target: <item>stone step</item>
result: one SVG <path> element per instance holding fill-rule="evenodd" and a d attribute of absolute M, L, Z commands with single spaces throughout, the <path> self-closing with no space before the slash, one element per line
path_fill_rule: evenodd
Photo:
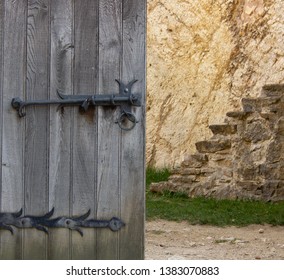
<path fill-rule="evenodd" d="M 207 155 L 196 153 L 185 157 L 181 164 L 181 167 L 190 168 L 188 167 L 195 168 L 199 168 L 203 166 L 208 162 L 208 158 Z"/>
<path fill-rule="evenodd" d="M 232 154 L 228 154 L 224 153 L 225 154 L 219 153 L 213 153 L 215 154 L 210 154 L 209 157 L 209 161 L 216 162 L 227 161 L 231 161 L 232 159 Z"/>
<path fill-rule="evenodd" d="M 265 119 L 274 124 L 278 118 L 277 114 L 276 114 L 272 112 L 263 112 L 259 114 L 261 115 L 260 116 Z"/>
<path fill-rule="evenodd" d="M 237 131 L 237 125 L 227 124 L 218 124 L 214 125 L 210 125 L 209 127 L 213 134 L 216 135 L 231 135 L 236 133 Z"/>
<path fill-rule="evenodd" d="M 207 154 L 210 156 L 209 159 L 209 163 L 208 165 L 212 168 L 216 169 L 221 168 L 233 168 L 234 164 L 234 163 L 232 160 L 232 155 L 231 153 L 225 154 L 211 153 L 213 154 Z"/>
<path fill-rule="evenodd" d="M 249 113 L 248 112 L 240 111 L 229 111 L 231 112 L 227 112 L 226 115 L 228 117 L 240 120 L 242 120 L 246 118 L 246 115 L 247 117 Z"/>
<path fill-rule="evenodd" d="M 197 149 L 199 153 L 213 153 L 231 148 L 231 141 L 228 139 L 219 139 L 215 140 L 211 139 L 212 140 L 202 141 L 198 142 L 195 144 Z"/>
<path fill-rule="evenodd" d="M 244 112 L 248 113 L 257 111 L 261 111 L 261 103 L 260 99 L 247 98 L 243 98 L 241 101 L 243 109 Z"/>
<path fill-rule="evenodd" d="M 169 178 L 169 182 L 174 184 L 175 183 L 189 184 L 195 182 L 196 180 L 196 176 L 190 175 L 185 175 L 181 173 L 180 175 L 171 175 Z"/>
<path fill-rule="evenodd" d="M 184 168 L 180 170 L 179 174 L 184 175 L 197 175 L 201 174 L 201 172 L 200 168 Z"/>
<path fill-rule="evenodd" d="M 281 99 L 280 97 L 276 97 L 272 96 L 274 97 L 269 97 L 249 98 L 243 98 L 241 102 L 242 102 L 242 104 L 244 112 L 250 113 L 253 112 L 260 112 L 264 111 L 269 112 L 274 112 L 279 110 L 280 108 L 280 103 Z"/>
<path fill-rule="evenodd" d="M 152 183 L 151 183 L 150 187 L 150 191 L 154 193 L 163 193 L 163 191 L 168 190 L 170 190 L 172 188 L 173 184 L 167 181 L 166 182 L 162 181 L 164 182 Z"/>
<path fill-rule="evenodd" d="M 266 97 L 278 97 L 283 98 L 284 96 L 284 84 L 269 84 L 271 85 L 266 85 L 262 88 L 261 95 L 261 96 Z"/>
<path fill-rule="evenodd" d="M 200 141 L 195 144 L 198 152 L 192 155 L 186 155 L 180 166 L 173 171 L 167 182 L 163 182 L 151 185 L 151 191 L 162 192 L 166 190 L 173 192 L 181 191 L 186 193 L 191 197 L 202 196 L 209 197 L 235 199 L 260 199 L 270 201 L 284 201 L 284 164 L 281 163 L 282 142 L 284 133 L 284 85 L 270 85 L 264 87 L 262 95 L 257 98 L 246 98 L 242 99 L 243 111 L 228 112 L 224 124 L 209 125 L 214 137 L 206 141 Z M 231 149 L 232 146 L 236 148 Z"/>
<path fill-rule="evenodd" d="M 243 193 L 247 193 L 254 196 L 254 198 L 259 197 L 259 199 L 276 202 L 279 201 L 283 201 L 284 195 L 284 181 L 282 180 L 267 180 L 264 182 L 255 181 L 251 181 L 247 180 L 248 181 L 238 181 L 236 182 L 236 186 L 241 189 Z"/>

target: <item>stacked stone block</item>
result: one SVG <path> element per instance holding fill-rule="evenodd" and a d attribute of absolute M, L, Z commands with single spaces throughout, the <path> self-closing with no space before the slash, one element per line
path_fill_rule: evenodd
<path fill-rule="evenodd" d="M 209 126 L 213 136 L 208 140 L 197 142 L 196 147 L 197 153 L 190 155 L 186 155 L 180 166 L 174 169 L 167 182 L 153 183 L 150 188 L 153 192 L 160 192 L 167 190 L 174 192 L 186 192 L 189 197 L 203 196 L 206 197 L 214 197 L 220 199 L 246 199 L 272 201 L 280 201 L 284 200 L 284 85 L 268 85 L 263 88 L 261 95 L 257 98 L 246 98 L 242 99 L 242 111 L 228 112 L 223 124 L 213 125 Z"/>

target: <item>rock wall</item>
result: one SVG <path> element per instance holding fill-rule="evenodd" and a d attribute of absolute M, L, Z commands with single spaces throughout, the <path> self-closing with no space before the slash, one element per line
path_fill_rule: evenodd
<path fill-rule="evenodd" d="M 213 134 L 207 129 L 208 125 L 222 122 L 226 112 L 240 108 L 240 98 L 245 97 L 256 97 L 263 85 L 274 83 L 282 83 L 284 79 L 284 9 L 283 0 L 217 0 L 213 1 L 203 0 L 148 0 L 148 51 L 147 65 L 148 77 L 147 100 L 147 164 L 158 167 L 173 167 L 180 164 L 187 155 L 195 151 L 195 143 L 202 139 L 207 139 Z"/>
<path fill-rule="evenodd" d="M 284 85 L 270 85 L 263 88 L 262 95 L 257 98 L 242 98 L 242 111 L 236 111 L 228 112 L 224 123 L 210 126 L 213 136 L 208 140 L 196 142 L 196 148 L 198 152 L 186 157 L 179 167 L 174 169 L 172 174 L 167 182 L 156 183 L 151 185 L 150 190 L 157 192 L 163 192 L 165 189 L 173 192 L 185 192 L 191 197 L 199 196 L 212 197 L 223 199 L 248 199 L 272 201 L 284 201 Z"/>

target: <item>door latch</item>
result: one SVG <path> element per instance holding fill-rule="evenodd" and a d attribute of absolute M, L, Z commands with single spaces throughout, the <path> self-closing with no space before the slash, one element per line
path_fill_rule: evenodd
<path fill-rule="evenodd" d="M 129 130 L 133 129 L 137 122 L 136 118 L 131 109 L 132 106 L 141 107 L 141 95 L 132 93 L 132 85 L 139 80 L 134 80 L 126 84 L 118 80 L 114 80 L 119 84 L 119 94 L 107 94 L 85 95 L 67 95 L 63 94 L 58 91 L 57 92 L 59 99 L 49 100 L 32 100 L 22 101 L 19 97 L 13 98 L 11 104 L 13 108 L 17 110 L 19 117 L 24 117 L 26 113 L 23 108 L 30 106 L 55 105 L 64 106 L 78 106 L 86 112 L 91 106 L 106 106 L 111 107 L 120 106 L 121 110 L 120 115 L 116 121 L 120 128 L 124 130 Z"/>

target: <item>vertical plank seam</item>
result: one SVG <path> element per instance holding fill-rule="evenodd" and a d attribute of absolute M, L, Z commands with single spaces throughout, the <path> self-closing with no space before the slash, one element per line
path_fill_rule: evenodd
<path fill-rule="evenodd" d="M 144 1 L 144 78 L 143 95 L 144 93 L 143 101 L 144 103 L 141 109 L 143 110 L 142 113 L 143 118 L 142 119 L 143 123 L 142 127 L 143 127 L 143 176 L 143 204 L 144 202 L 143 209 L 144 213 L 143 214 L 143 223 L 144 221 L 143 230 L 143 234 L 142 245 L 141 247 L 143 251 L 142 254 L 142 258 L 145 259 L 145 235 L 146 213 L 146 100 L 147 97 L 146 92 L 146 84 L 147 62 L 147 53 L 146 55 L 147 49 L 147 1 Z"/>
<path fill-rule="evenodd" d="M 69 205 L 69 213 L 71 217 L 71 215 L 73 211 L 72 205 L 73 193 L 73 146 L 74 130 L 72 124 L 70 127 L 70 138 L 71 136 L 70 143 L 70 184 Z M 72 3 L 72 32 L 71 30 L 72 38 L 72 43 L 74 47 L 75 45 L 75 0 L 73 0 Z M 73 95 L 74 93 L 74 76 L 75 50 L 73 47 L 72 52 L 71 75 L 71 89 Z M 72 234 L 70 230 L 69 233 L 69 259 L 72 259 Z M 71 110 L 71 115 L 72 123 L 74 123 L 74 107 L 72 111 Z"/>
<path fill-rule="evenodd" d="M 74 178 L 73 169 L 73 159 L 74 161 L 73 152 L 74 131 L 74 128 L 71 124 L 70 129 L 70 180 L 70 186 L 69 207 L 69 215 L 72 216 L 73 212 L 73 193 L 74 189 L 73 182 Z M 73 0 L 72 3 L 72 32 L 71 30 L 73 45 L 75 47 L 75 0 Z M 71 72 L 71 76 L 72 94 L 74 94 L 74 88 L 75 62 L 75 49 L 74 47 L 73 50 Z M 73 259 L 72 234 L 70 230 L 69 233 L 69 259 Z M 75 115 L 74 112 L 74 108 L 72 108 L 71 114 L 72 124 L 74 124 Z"/>
<path fill-rule="evenodd" d="M 99 147 L 99 137 L 98 133 L 99 129 L 99 111 L 100 110 L 96 109 L 96 134 L 94 160 L 94 176 L 95 174 L 94 183 L 95 183 L 94 190 L 94 212 L 95 218 L 97 218 L 98 208 L 97 202 L 98 196 L 98 171 L 99 161 L 98 157 Z M 95 80 L 96 78 L 95 94 L 98 94 L 98 92 L 100 88 L 100 81 L 99 64 L 100 50 L 99 46 L 100 40 L 100 27 L 99 29 L 100 23 L 100 0 L 98 0 L 97 5 L 97 9 L 96 13 L 97 17 L 96 43 L 96 60 L 95 69 L 96 73 Z M 94 228 L 95 234 L 95 238 L 94 242 L 95 246 L 95 259 L 97 259 L 98 253 L 97 247 L 98 241 L 98 237 L 97 232 Z"/>
<path fill-rule="evenodd" d="M 119 173 L 119 183 L 118 181 L 119 187 L 119 206 L 118 204 L 119 210 L 119 215 L 124 221 L 124 217 L 122 217 L 122 189 L 121 183 L 122 159 L 122 150 L 123 132 L 121 129 L 119 132 L 119 156 L 118 154 L 119 161 L 118 166 L 119 170 L 118 175 Z M 120 28 L 121 36 L 120 41 L 121 39 L 120 54 L 120 79 L 121 81 L 126 83 L 128 81 L 122 81 L 123 75 L 123 63 L 124 43 L 124 39 L 123 41 L 124 33 L 124 25 L 123 21 L 124 7 L 124 1 L 122 1 L 121 4 L 120 11 L 121 9 L 120 22 Z M 118 236 L 118 259 L 121 259 L 120 243 L 120 239 L 121 231 L 119 231 Z"/>
<path fill-rule="evenodd" d="M 119 159 L 118 166 L 119 170 L 118 172 L 119 176 L 118 180 L 119 188 L 119 215 L 122 219 L 125 218 L 121 216 L 122 214 L 122 207 L 121 209 L 122 202 L 121 177 L 122 167 L 121 169 L 122 161 L 122 143 L 123 133 L 121 129 L 119 132 L 119 149 L 118 161 Z M 124 45 L 124 20 L 123 22 L 124 9 L 123 0 L 121 3 L 121 27 L 120 25 L 121 31 L 121 44 L 120 63 L 120 80 L 122 80 L 123 76 L 123 65 Z M 118 259 L 121 259 L 120 240 L 121 233 L 119 230 L 118 235 Z M 127 81 L 123 81 L 121 82 L 125 82 Z"/>
<path fill-rule="evenodd" d="M 46 207 L 48 212 L 49 210 L 49 197 L 50 185 L 49 187 L 50 181 L 49 176 L 50 172 L 49 168 L 50 156 L 50 142 L 51 144 L 50 137 L 50 124 L 51 126 L 50 117 L 50 106 L 47 111 L 47 124 L 46 129 L 47 129 L 46 133 L 47 137 L 46 162 L 46 169 L 47 167 L 46 174 L 46 181 L 47 179 L 46 186 Z M 50 86 L 51 82 L 50 80 L 51 74 L 50 76 L 51 66 L 51 0 L 49 0 L 48 3 L 48 40 L 47 57 L 48 55 L 47 64 L 48 62 L 47 69 L 47 96 L 49 100 L 50 98 L 50 91 L 51 87 Z M 48 259 L 49 253 L 49 245 L 48 247 L 49 241 L 49 237 L 47 234 L 46 239 L 46 259 Z"/>
<path fill-rule="evenodd" d="M 25 45 L 25 74 L 25 91 L 24 96 L 25 100 L 27 99 L 28 95 L 28 56 L 29 51 L 28 49 L 29 41 L 28 37 L 29 23 L 29 0 L 26 0 L 26 32 L 25 36 L 26 40 Z M 27 118 L 24 118 L 24 140 L 23 147 L 24 151 L 23 166 L 23 175 L 24 185 L 23 202 L 24 200 L 23 213 L 24 215 L 28 213 L 26 213 L 27 206 L 27 202 L 26 195 L 28 188 L 26 181 L 26 169 L 27 171 L 26 164 L 26 160 L 25 160 L 27 145 L 26 137 L 27 133 Z M 22 259 L 25 259 L 25 249 L 26 232 L 27 231 L 23 230 L 23 234 Z"/>
<path fill-rule="evenodd" d="M 24 41 L 24 51 L 23 64 L 24 62 L 23 69 L 24 73 L 23 74 L 24 79 L 23 84 L 23 96 L 25 100 L 26 98 L 26 87 L 27 67 L 27 19 L 28 1 L 26 1 L 25 10 L 25 32 Z M 25 156 L 25 139 L 26 123 L 24 120 L 22 123 L 22 131 L 21 140 L 23 144 L 22 149 L 22 196 L 23 206 L 22 206 L 25 210 L 25 166 L 24 162 Z M 21 259 L 24 259 L 24 232 L 25 231 L 21 230 Z"/>
<path fill-rule="evenodd" d="M 146 34 L 147 28 L 146 30 L 147 8 L 147 1 L 143 1 L 143 9 L 144 27 L 143 38 L 142 38 L 144 43 L 143 48 L 144 53 L 143 54 L 144 68 L 143 66 L 144 73 L 142 82 L 142 86 L 141 88 L 143 97 L 142 98 L 143 102 L 141 108 L 141 119 L 142 123 L 141 128 L 143 129 L 142 133 L 143 137 L 142 149 L 143 153 L 142 160 L 143 174 L 142 178 L 143 180 L 142 184 L 143 190 L 143 194 L 142 198 L 143 204 L 142 210 L 143 208 L 143 221 L 142 219 L 143 225 L 143 231 L 141 241 L 141 247 L 140 245 L 142 259 L 146 258 L 145 257 L 145 247 L 144 249 L 145 243 L 145 191 L 146 193 L 145 184 L 145 148 L 146 150 L 145 143 L 145 115 L 146 93 L 146 42 Z"/>
<path fill-rule="evenodd" d="M 141 110 L 141 118 L 142 124 L 141 124 L 143 139 L 142 149 L 143 153 L 142 160 L 143 160 L 142 164 L 143 168 L 143 175 L 142 179 L 143 179 L 142 185 L 143 189 L 143 197 L 142 195 L 143 203 L 143 218 L 142 223 L 143 221 L 143 228 L 142 226 L 143 231 L 141 241 L 141 247 L 140 245 L 142 259 L 146 258 L 145 257 L 145 252 L 144 248 L 145 244 L 144 238 L 145 240 L 145 186 L 145 136 L 146 138 L 145 131 L 145 115 L 146 93 L 146 21 L 147 5 L 147 1 L 144 1 L 143 6 L 143 16 L 144 22 L 143 43 L 143 59 L 144 65 L 143 70 L 144 73 L 142 83 L 143 83 L 141 88 L 143 96 L 142 99 L 143 105 L 142 103 Z"/>
<path fill-rule="evenodd" d="M 1 130 L 1 136 L 0 142 L 1 148 L 0 153 L 1 163 L 0 176 L 1 180 L 0 185 L 0 192 L 1 196 L 0 201 L 0 209 L 3 210 L 2 207 L 2 185 L 3 183 L 2 170 L 3 156 L 2 158 L 3 150 L 3 91 L 4 71 L 5 67 L 4 62 L 4 52 L 5 26 L 5 2 L 2 1 L 0 5 L 1 5 L 1 9 L 0 10 L 1 14 L 0 17 L 1 17 L 0 21 L 1 39 L 0 37 L 1 43 L 0 41 L 1 47 L 1 67 L 1 74 L 0 79 L 1 84 L 0 93 L 0 104 L 1 108 L 0 109 L 1 121 L 0 126 L 1 124 L 0 132 Z M 2 245 L 2 235 L 0 235 L 0 241 Z M 1 249 L 0 247 L 0 251 L 1 253 Z"/>
<path fill-rule="evenodd" d="M 25 163 L 26 149 L 26 144 L 25 137 L 27 129 L 27 122 L 26 117 L 23 123 L 23 140 L 22 138 L 23 144 L 23 166 L 22 171 L 23 191 L 23 212 L 25 215 L 26 207 L 26 188 L 27 190 L 26 183 L 25 173 L 26 169 Z M 30 1 L 26 0 L 26 12 L 25 21 L 26 19 L 25 26 L 26 33 L 25 36 L 25 64 L 25 73 L 24 78 L 25 76 L 24 83 L 24 95 L 25 101 L 27 98 L 27 82 L 28 68 L 27 70 L 28 64 L 28 37 L 27 39 L 28 33 L 28 14 L 29 2 Z M 25 232 L 26 231 L 22 230 L 22 259 L 25 259 Z"/>
<path fill-rule="evenodd" d="M 1 72 L 0 81 L 1 85 L 0 92 L 0 114 L 1 118 L 0 129 L 1 134 L 0 137 L 0 146 L 1 144 L 0 151 L 1 167 L 0 172 L 0 176 L 1 180 L 0 185 L 0 195 L 1 193 L 0 202 L 0 209 L 3 210 L 2 207 L 2 192 L 3 188 L 2 187 L 3 181 L 2 177 L 3 151 L 3 91 L 4 71 L 5 67 L 4 62 L 4 54 L 5 24 L 5 10 L 6 12 L 5 6 L 5 2 L 1 1 L 0 8 L 0 13 L 1 11 L 0 18 L 0 32 L 1 38 L 0 36 L 1 51 L 1 55 L 0 53 L 1 59 Z M 2 244 L 2 235 L 0 235 L 0 244 Z M 1 247 L 0 250 L 1 255 L 2 255 L 1 251 Z"/>
<path fill-rule="evenodd" d="M 0 24 L 1 36 L 0 40 L 1 48 L 1 74 L 0 81 L 1 85 L 0 92 L 0 103 L 1 109 L 0 107 L 1 123 L 1 129 L 0 127 L 1 135 L 0 142 L 1 148 L 0 153 L 1 163 L 0 176 L 1 180 L 0 185 L 0 192 L 1 196 L 0 203 L 0 209 L 2 209 L 2 182 L 3 184 L 2 177 L 2 163 L 3 157 L 2 159 L 3 148 L 3 144 L 2 146 L 3 140 L 3 91 L 4 71 L 5 67 L 4 62 L 4 42 L 5 36 L 4 38 L 5 32 L 4 33 L 5 27 L 5 2 L 1 1 L 1 11 L 0 9 L 1 15 L 0 14 L 1 19 Z M 1 235 L 0 237 L 0 242 L 1 240 Z"/>

